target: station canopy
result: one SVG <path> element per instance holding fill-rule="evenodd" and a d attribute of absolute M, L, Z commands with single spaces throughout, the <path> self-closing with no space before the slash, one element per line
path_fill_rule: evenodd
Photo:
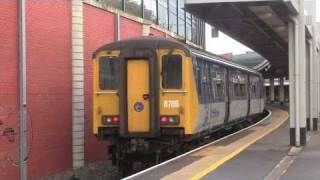
<path fill-rule="evenodd" d="M 298 13 L 298 2 L 294 1 L 276 0 L 263 1 L 259 0 L 196 0 L 185 0 L 186 10 L 202 19 L 207 23 L 211 25 L 260 54 L 271 63 L 271 68 L 264 73 L 265 78 L 276 77 L 281 77 L 288 76 L 288 24 L 291 15 Z"/>

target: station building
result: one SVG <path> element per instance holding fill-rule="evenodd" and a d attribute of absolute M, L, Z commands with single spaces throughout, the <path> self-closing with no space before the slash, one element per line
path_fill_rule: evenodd
<path fill-rule="evenodd" d="M 198 48 L 204 48 L 205 42 L 205 25 L 203 21 L 184 10 L 184 0 L 57 0 L 43 1 L 35 0 L 26 0 L 26 88 L 27 96 L 26 100 L 28 135 L 28 155 L 25 159 L 27 163 L 28 175 L 30 179 L 45 177 L 68 170 L 107 159 L 107 143 L 98 142 L 92 133 L 91 117 L 92 113 L 92 54 L 94 50 L 103 45 L 115 41 L 140 36 L 159 36 L 172 38 Z M 19 0 L 0 0 L 0 7 L 0 133 L 0 179 L 19 179 L 19 141 L 20 137 L 19 130 L 19 96 L 20 92 L 19 77 L 20 73 L 19 66 Z"/>

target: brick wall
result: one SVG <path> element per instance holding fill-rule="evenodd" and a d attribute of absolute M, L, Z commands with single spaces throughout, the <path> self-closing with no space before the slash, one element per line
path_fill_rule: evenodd
<path fill-rule="evenodd" d="M 28 107 L 29 147 L 31 150 L 30 158 L 28 164 L 29 178 L 44 176 L 70 168 L 72 159 L 71 148 L 71 74 L 70 48 L 71 46 L 70 37 L 70 3 L 66 0 L 47 1 L 27 0 L 27 8 L 26 28 L 27 34 L 27 78 L 28 84 L 27 99 Z M 0 115 L 2 118 L 8 116 L 10 112 L 14 112 L 12 116 L 5 123 L 13 127 L 18 131 L 18 106 L 19 96 L 18 77 L 19 73 L 18 64 L 18 18 L 17 1 L 5 0 L 0 2 L 0 40 L 0 55 L 1 59 L 0 64 L 0 108 Z M 9 161 L 0 162 L 0 179 L 18 179 L 19 174 L 18 167 L 14 167 Z M 0 152 L 10 156 L 14 160 L 18 160 L 18 141 L 8 144 L 2 137 L 0 144 L 5 146 L 0 148 Z"/>
<path fill-rule="evenodd" d="M 106 11 L 94 7 L 89 5 L 84 5 L 84 49 L 85 61 L 84 65 L 85 73 L 85 93 L 85 155 L 85 159 L 86 163 L 91 163 L 95 161 L 102 160 L 106 160 L 108 152 L 107 149 L 107 142 L 99 142 L 96 138 L 92 133 L 92 69 L 92 53 L 99 47 L 105 44 L 115 41 L 115 31 L 114 27 L 115 21 L 115 15 Z"/>
<path fill-rule="evenodd" d="M 153 36 L 165 37 L 165 33 L 156 29 L 151 27 L 150 29 L 150 33 L 154 35 Z"/>
<path fill-rule="evenodd" d="M 134 37 L 141 36 L 142 36 L 142 25 L 139 23 L 131 20 L 124 17 L 121 17 L 120 22 L 121 27 L 120 30 L 121 37 L 119 38 L 122 40 Z"/>
<path fill-rule="evenodd" d="M 33 123 L 33 130 L 32 151 L 31 158 L 29 162 L 29 172 L 31 177 L 37 177 L 47 175 L 54 172 L 58 172 L 72 167 L 71 138 L 72 134 L 71 123 L 71 32 L 70 1 L 66 0 L 43 1 L 33 0 L 27 0 L 27 23 L 26 27 L 27 33 L 27 62 L 28 98 L 30 118 Z"/>
<path fill-rule="evenodd" d="M 53 0 L 49 1 L 27 0 L 27 51 L 28 109 L 29 147 L 31 151 L 28 168 L 30 178 L 46 176 L 72 168 L 72 119 L 71 38 L 71 2 L 67 0 Z M 85 140 L 85 164 L 107 159 L 107 142 L 99 142 L 92 133 L 92 54 L 99 46 L 115 41 L 115 14 L 90 5 L 84 4 L 84 54 L 85 60 L 84 64 Z M 18 132 L 18 116 L 19 92 L 18 79 L 19 75 L 18 52 L 18 7 L 17 0 L 0 0 L 0 7 L 0 78 L 0 120 L 4 122 L 6 127 L 13 127 Z M 14 160 L 18 160 L 18 153 L 19 145 L 17 139 L 13 144 L 0 136 L 0 179 L 18 179 L 19 175 L 18 167 L 13 166 L 8 160 L 1 161 L 6 157 L 10 157 Z M 142 35 L 142 24 L 121 16 L 120 23 L 120 34 L 122 40 Z M 156 36 L 163 36 L 166 34 L 151 27 L 150 32 Z"/>
<path fill-rule="evenodd" d="M 19 100 L 17 96 L 18 92 L 18 29 L 17 25 L 18 21 L 17 6 L 17 2 L 9 0 L 5 0 L 0 3 L 0 45 L 0 120 L 5 124 L 0 127 L 0 131 L 7 127 L 13 128 L 18 132 L 18 119 L 17 115 L 18 109 L 18 102 Z M 9 161 L 4 159 L 8 157 L 11 157 L 17 160 L 18 156 L 18 142 L 10 142 L 4 137 L 0 137 L 0 179 L 16 179 L 18 173 L 17 168 L 12 165 Z"/>

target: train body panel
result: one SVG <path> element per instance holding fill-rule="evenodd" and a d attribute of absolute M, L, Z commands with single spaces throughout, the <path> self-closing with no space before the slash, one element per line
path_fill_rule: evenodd
<path fill-rule="evenodd" d="M 198 118 L 196 127 L 193 132 L 194 134 L 199 133 L 205 131 L 209 129 L 214 129 L 212 128 L 217 127 L 224 124 L 226 114 L 225 107 L 225 102 L 216 102 L 218 103 L 202 104 L 200 106 L 200 113 Z"/>
<path fill-rule="evenodd" d="M 245 118 L 248 114 L 248 100 L 246 99 L 244 100 L 232 100 L 230 104 L 230 110 L 228 122 L 229 122 L 243 118 Z"/>
<path fill-rule="evenodd" d="M 94 134 L 98 134 L 98 128 L 104 126 L 101 120 L 104 114 L 115 115 L 119 115 L 119 96 L 117 95 L 117 91 L 111 87 L 115 85 L 114 82 L 112 84 L 106 84 L 101 81 L 100 80 L 104 74 L 103 72 L 107 67 L 107 63 L 102 62 L 112 62 L 113 66 L 117 66 L 117 58 L 120 52 L 118 51 L 113 51 L 109 53 L 101 52 L 97 55 L 97 60 L 93 61 L 93 78 L 94 76 L 93 85 L 93 130 Z M 114 80 L 110 78 L 109 83 Z M 107 70 L 110 70 L 111 65 Z M 110 125 L 111 127 L 116 126 L 114 125 Z M 109 103 L 112 102 L 112 105 Z"/>
<path fill-rule="evenodd" d="M 190 57 L 186 56 L 185 52 L 178 50 L 174 50 L 164 49 L 162 50 L 158 50 L 158 54 L 159 64 L 160 69 L 162 78 L 160 78 L 160 95 L 159 93 L 160 101 L 160 121 L 162 117 L 179 117 L 179 124 L 162 124 L 161 128 L 162 127 L 168 128 L 173 127 L 179 127 L 184 128 L 184 134 L 191 134 L 196 122 L 195 120 L 199 113 L 199 107 L 195 92 L 195 86 L 194 82 L 188 80 L 193 78 L 191 63 Z M 168 60 L 168 56 L 170 56 L 171 60 L 176 58 L 181 60 L 181 69 L 175 64 L 171 64 Z M 175 73 L 181 71 L 181 79 L 174 79 L 179 75 Z M 179 81 L 182 82 L 179 84 L 174 84 Z M 169 78 L 165 78 L 166 75 Z"/>
<path fill-rule="evenodd" d="M 250 102 L 250 114 L 257 114 L 263 111 L 264 108 L 262 102 L 263 104 L 264 99 L 260 98 L 262 99 L 258 98 L 260 99 L 251 99 Z"/>

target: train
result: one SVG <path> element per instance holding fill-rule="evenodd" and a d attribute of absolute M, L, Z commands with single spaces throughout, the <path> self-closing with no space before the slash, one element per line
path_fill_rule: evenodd
<path fill-rule="evenodd" d="M 110 141 L 109 150 L 110 156 L 115 164 L 129 163 L 128 159 L 135 158 L 142 159 L 151 154 L 156 154 L 156 159 L 164 151 L 173 153 L 184 147 L 184 145 L 218 131 L 225 130 L 243 121 L 249 121 L 256 116 L 263 114 L 265 107 L 265 95 L 264 80 L 261 73 L 199 49 L 193 48 L 183 43 L 166 38 L 148 36 L 123 40 L 104 45 L 96 50 L 93 54 L 93 132 L 100 141 Z"/>

